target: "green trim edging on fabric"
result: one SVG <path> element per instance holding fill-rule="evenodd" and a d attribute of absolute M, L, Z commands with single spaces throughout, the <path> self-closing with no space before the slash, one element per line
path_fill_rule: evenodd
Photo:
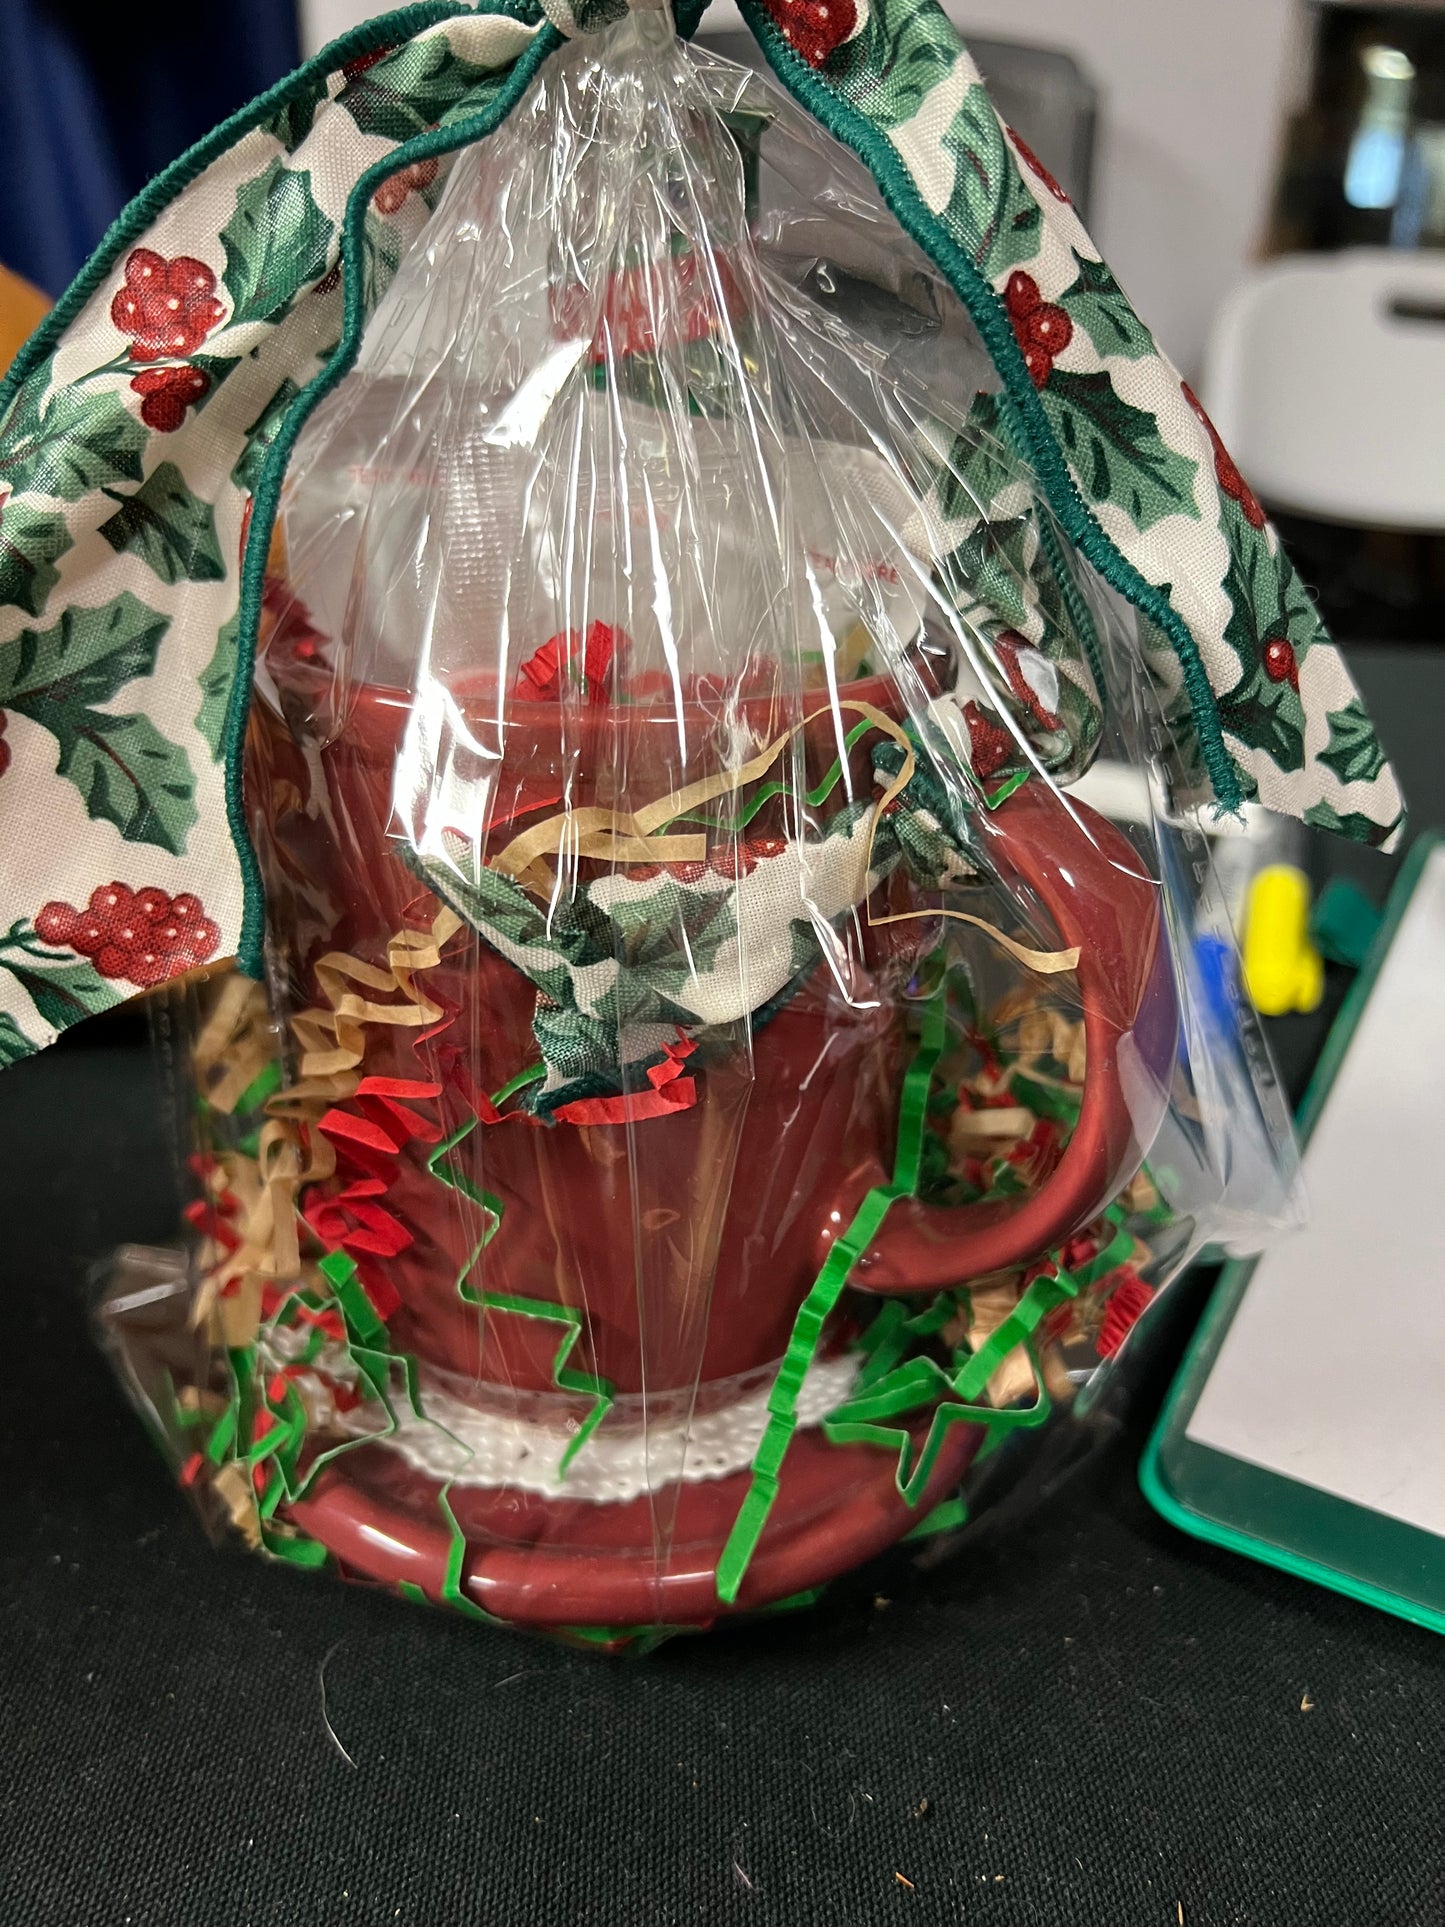
<path fill-rule="evenodd" d="M 1237 767 L 1224 742 L 1216 701 L 1192 632 L 1166 595 L 1130 564 L 1103 530 L 1069 472 L 997 293 L 927 208 L 896 150 L 871 122 L 788 47 L 759 0 L 737 0 L 741 14 L 780 83 L 796 101 L 864 164 L 900 226 L 937 266 L 968 311 L 1002 379 L 1011 423 L 1036 466 L 1048 499 L 1074 544 L 1113 587 L 1164 631 L 1178 655 L 1200 745 L 1216 799 L 1226 811 L 1236 811 L 1248 797 Z"/>
<path fill-rule="evenodd" d="M 1048 515 L 1038 517 L 1037 526 L 1040 545 L 1068 612 L 1082 640 L 1102 708 L 1107 712 L 1108 686 L 1093 615 L 1060 548 L 1057 533 Z"/>
<path fill-rule="evenodd" d="M 252 516 L 242 568 L 236 663 L 223 736 L 226 805 L 231 834 L 243 875 L 244 907 L 237 957 L 238 968 L 247 975 L 261 977 L 265 913 L 263 885 L 245 819 L 242 752 L 251 696 L 255 650 L 270 541 L 286 467 L 301 429 L 318 404 L 353 367 L 366 320 L 360 266 L 366 211 L 377 185 L 414 162 L 451 153 L 487 137 L 508 116 L 546 58 L 564 43 L 551 25 L 543 25 L 510 69 L 491 105 L 468 119 L 413 137 L 364 171 L 351 188 L 339 247 L 345 303 L 342 335 L 327 364 L 293 401 L 268 451 L 253 497 Z M 473 11 L 506 16 L 530 25 L 531 9 L 520 5 L 498 4 L 452 10 L 446 18 Z"/>

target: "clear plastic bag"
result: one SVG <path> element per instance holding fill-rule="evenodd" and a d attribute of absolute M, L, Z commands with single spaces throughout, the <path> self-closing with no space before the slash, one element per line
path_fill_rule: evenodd
<path fill-rule="evenodd" d="M 151 1255 L 121 1266 L 108 1319 L 131 1376 L 198 1494 L 268 1549 L 508 1621 L 612 1641 L 800 1598 L 906 1535 L 959 1523 L 982 1456 L 1000 1457 L 1099 1379 L 1151 1297 L 1206 1242 L 1256 1246 L 1295 1213 L 1290 1127 L 1237 981 L 1170 687 L 1129 612 L 1072 551 L 1010 443 L 993 367 L 957 298 L 893 222 L 863 169 L 768 85 L 679 42 L 665 13 L 642 11 L 550 59 L 513 117 L 437 181 L 438 207 L 376 311 L 357 368 L 313 416 L 291 461 L 246 755 L 248 808 L 268 892 L 268 983 L 226 977 L 193 990 L 195 1248 L 158 1285 Z"/>

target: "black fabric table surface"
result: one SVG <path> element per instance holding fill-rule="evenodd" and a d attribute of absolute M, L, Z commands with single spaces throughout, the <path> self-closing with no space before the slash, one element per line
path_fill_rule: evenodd
<path fill-rule="evenodd" d="M 876 1927 L 894 1921 L 1185 1927 L 1389 1927 L 1445 1922 L 1445 1645 L 1434 1635 L 1180 1535 L 1151 1512 L 1136 1488 L 1137 1455 L 1209 1283 L 1184 1279 L 1150 1316 L 1131 1416 L 1099 1453 L 1036 1507 L 927 1572 L 898 1557 L 811 1612 L 674 1642 L 642 1661 L 609 1660 L 486 1629 L 209 1546 L 89 1338 L 85 1271 L 116 1242 L 167 1239 L 175 1213 L 146 1055 L 115 1025 L 0 1077 L 0 1282 L 7 1340 L 0 1416 L 0 1927 L 640 1927 L 735 1922 L 747 1927 Z M 1356 661 L 1425 818 L 1445 819 L 1432 727 L 1445 717 L 1445 658 L 1376 651 Z M 1279 1026 L 1275 1039 L 1297 1090 L 1323 1032 L 1325 1016 Z M 1343 864 L 1382 897 L 1390 865 L 1330 855 Z"/>

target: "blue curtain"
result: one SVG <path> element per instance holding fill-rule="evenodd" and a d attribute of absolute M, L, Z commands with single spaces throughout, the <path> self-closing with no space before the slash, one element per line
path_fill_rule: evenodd
<path fill-rule="evenodd" d="M 0 261 L 56 297 L 76 274 L 115 217 L 148 179 L 223 119 L 295 66 L 299 59 L 296 0 L 194 0 L 190 8 L 168 11 L 164 28 L 138 30 L 135 10 L 88 0 L 0 0 L 0 113 L 9 178 L 0 192 Z"/>

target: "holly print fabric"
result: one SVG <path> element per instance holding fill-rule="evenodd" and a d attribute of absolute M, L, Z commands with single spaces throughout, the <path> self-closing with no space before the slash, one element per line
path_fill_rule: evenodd
<path fill-rule="evenodd" d="M 1404 821 L 1400 792 L 1377 747 L 1343 767 L 1330 759 L 1330 716 L 1359 706 L 1349 675 L 1262 510 L 1195 398 L 1127 302 L 1057 182 L 995 112 L 976 69 L 936 0 L 874 0 L 831 45 L 815 38 L 818 9 L 807 0 L 742 0 L 743 11 L 783 83 L 866 162 L 903 225 L 940 266 L 971 311 L 1005 380 L 1007 431 L 1034 468 L 1071 541 L 1141 613 L 1141 645 L 1164 690 L 1171 722 L 1189 728 L 1217 800 L 1227 808 L 1253 797 L 1274 809 L 1389 848 Z"/>
<path fill-rule="evenodd" d="M 975 874 L 962 798 L 945 789 L 923 754 L 900 790 L 904 749 L 890 739 L 871 751 L 877 800 L 860 799 L 836 809 L 807 844 L 776 836 L 729 838 L 713 846 L 709 859 L 619 868 L 552 902 L 541 901 L 487 864 L 477 865 L 464 837 L 456 837 L 444 856 L 410 858 L 417 875 L 492 948 L 538 987 L 533 1029 L 546 1075 L 521 1096 L 520 1106 L 544 1117 L 601 1092 L 611 1093 L 665 1062 L 680 1042 L 689 1052 L 713 1033 L 729 1048 L 732 1025 L 762 1023 L 823 961 L 818 929 L 863 904 L 901 863 L 920 889 L 938 891 Z"/>
<path fill-rule="evenodd" d="M 0 1060 L 26 1055 L 67 1023 L 219 956 L 257 968 L 264 906 L 241 815 L 239 757 L 266 549 L 287 452 L 310 408 L 352 363 L 365 321 L 427 216 L 449 153 L 493 130 L 564 32 L 595 30 L 617 11 L 611 0 L 572 12 L 549 0 L 550 24 L 520 0 L 477 12 L 455 0 L 431 0 L 373 22 L 317 58 L 181 159 L 130 207 L 0 387 Z M 1387 842 L 1400 823 L 1400 798 L 1348 676 L 1256 501 L 1200 410 L 1118 288 L 1058 187 L 996 116 L 972 64 L 934 0 L 743 0 L 748 19 L 785 86 L 868 164 L 898 216 L 963 297 L 1003 376 L 1004 393 L 979 398 L 988 428 L 1037 471 L 1064 535 L 1140 610 L 1141 644 L 1175 715 L 1188 718 L 1219 802 L 1230 808 L 1247 796 L 1369 842 Z M 1089 691 L 1064 676 L 1057 702 L 1040 666 L 1062 624 L 1048 604 L 1059 571 L 1030 525 L 1018 528 L 1019 558 L 1040 589 L 999 632 L 1001 663 L 1040 730 L 1059 720 L 1060 776 L 1088 754 Z M 968 718 L 975 751 L 988 757 L 990 718 Z M 971 530 L 959 517 L 960 600 Z"/>
<path fill-rule="evenodd" d="M 443 148 L 494 117 L 515 62 L 539 37 L 536 23 L 434 6 L 411 9 L 351 57 L 313 63 L 180 163 L 125 214 L 112 240 L 21 357 L 0 396 L 0 915 L 0 1063 L 28 1054 L 71 1022 L 242 947 L 248 883 L 232 820 L 242 710 L 231 705 L 238 664 L 250 658 L 240 606 L 242 547 L 268 449 L 294 403 L 334 358 L 345 329 L 349 282 L 356 286 L 358 321 L 427 217 L 442 159 L 429 155 L 388 166 L 399 145 L 420 136 Z"/>

